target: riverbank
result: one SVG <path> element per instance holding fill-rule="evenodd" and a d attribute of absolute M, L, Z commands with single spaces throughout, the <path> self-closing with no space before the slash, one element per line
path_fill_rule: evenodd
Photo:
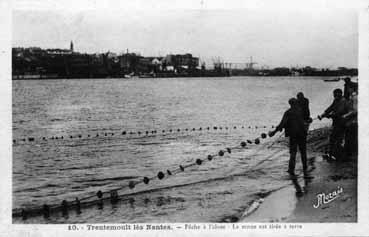
<path fill-rule="evenodd" d="M 236 75 L 224 73 L 214 73 L 192 74 L 176 74 L 172 73 L 168 74 L 159 73 L 156 75 L 146 74 L 126 77 L 121 75 L 117 76 L 113 76 L 99 75 L 91 77 L 87 75 L 82 75 L 70 76 L 70 77 L 54 75 L 53 76 L 37 75 L 20 75 L 22 76 L 14 75 L 12 77 L 12 81 L 27 81 L 50 80 L 72 80 L 107 79 L 126 80 L 149 79 L 175 78 L 206 78 L 239 77 L 264 78 L 276 78 L 280 77 L 297 78 L 309 77 L 314 78 L 322 78 L 327 82 L 336 82 L 342 80 L 343 77 L 349 76 L 356 80 L 357 75 L 339 75 L 335 76 L 327 75 L 281 75 L 266 75 L 262 74 L 254 75 Z"/>
<path fill-rule="evenodd" d="M 305 179 L 301 177 L 291 181 L 292 185 L 277 191 L 268 196 L 256 211 L 241 220 L 243 222 L 357 222 L 357 159 L 354 157 L 348 157 L 347 162 L 337 162 L 324 160 L 322 156 L 327 146 L 327 139 L 319 139 L 320 134 L 328 135 L 329 129 L 325 128 L 312 131 L 309 136 L 308 143 L 308 151 L 309 169 L 312 179 Z M 297 161 L 298 166 L 300 161 Z"/>

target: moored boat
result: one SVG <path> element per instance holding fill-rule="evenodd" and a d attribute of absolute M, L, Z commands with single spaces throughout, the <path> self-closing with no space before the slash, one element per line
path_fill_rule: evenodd
<path fill-rule="evenodd" d="M 324 79 L 325 82 L 336 82 L 342 80 L 339 78 L 331 78 L 327 79 Z"/>

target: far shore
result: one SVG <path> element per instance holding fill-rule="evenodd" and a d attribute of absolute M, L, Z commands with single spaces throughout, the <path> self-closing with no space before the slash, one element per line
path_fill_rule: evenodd
<path fill-rule="evenodd" d="M 239 75 L 235 76 L 186 76 L 164 77 L 133 77 L 129 78 L 119 77 L 74 77 L 70 78 L 62 77 L 53 77 L 47 78 L 49 77 L 41 78 L 14 78 L 14 75 L 12 79 L 14 81 L 22 80 L 20 81 L 29 81 L 50 80 L 77 80 L 98 79 L 108 79 L 127 80 L 148 79 L 164 79 L 169 78 L 167 79 L 174 78 L 238 78 L 242 77 L 263 78 L 278 78 L 282 77 L 297 78 L 339 78 L 341 79 L 347 76 L 305 76 L 287 75 L 285 76 L 281 75 L 277 76 L 273 75 L 274 76 L 268 75 L 270 76 L 263 75 L 265 76 L 259 75 L 261 76 L 255 75 Z M 357 77 L 355 76 L 348 76 L 351 77 Z"/>

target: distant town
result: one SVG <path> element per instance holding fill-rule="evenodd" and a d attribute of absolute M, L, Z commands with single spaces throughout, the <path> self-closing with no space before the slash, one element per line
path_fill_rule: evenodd
<path fill-rule="evenodd" d="M 197 57 L 193 57 L 191 53 L 183 54 L 169 54 L 165 56 L 151 57 L 143 56 L 138 53 L 129 52 L 127 49 L 125 53 L 118 54 L 110 52 L 94 54 L 81 53 L 74 51 L 74 47 L 73 42 L 70 42 L 70 49 L 42 49 L 38 47 L 23 48 L 19 47 L 12 48 L 12 76 L 13 80 L 28 79 L 45 79 L 68 78 L 132 78 L 136 77 L 143 78 L 180 77 L 216 77 L 239 76 L 356 76 L 358 72 L 357 68 L 338 67 L 337 69 L 320 68 L 316 68 L 308 66 L 298 67 L 283 67 L 269 68 L 265 66 L 260 67 L 256 67 L 257 62 L 253 62 L 251 57 L 249 62 L 241 63 L 236 63 L 226 62 L 218 57 L 213 58 L 212 65 L 208 66 Z"/>

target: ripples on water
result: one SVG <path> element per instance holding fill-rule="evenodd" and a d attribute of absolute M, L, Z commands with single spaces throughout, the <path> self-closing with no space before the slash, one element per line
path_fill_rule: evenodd
<path fill-rule="evenodd" d="M 220 149 L 238 144 L 243 140 L 254 138 L 267 129 L 256 129 L 183 132 L 184 128 L 194 128 L 223 125 L 231 126 L 236 125 L 275 125 L 280 121 L 282 114 L 288 107 L 287 100 L 301 90 L 310 100 L 312 117 L 322 112 L 332 101 L 332 89 L 343 86 L 342 82 L 326 83 L 320 78 L 271 77 L 267 78 L 236 77 L 232 78 L 189 78 L 122 80 L 117 79 L 83 80 L 55 80 L 13 81 L 13 138 L 36 137 L 37 142 L 13 145 L 13 208 L 39 206 L 45 203 L 59 203 L 64 199 L 71 200 L 102 190 L 107 190 L 127 185 L 130 180 L 141 180 L 143 176 L 153 177 L 161 170 L 178 168 L 178 164 L 185 164 L 215 153 Z M 102 210 L 91 209 L 78 216 L 72 215 L 67 219 L 61 217 L 52 219 L 46 222 L 206 222 L 222 221 L 224 217 L 241 212 L 258 193 L 272 190 L 289 183 L 279 177 L 284 175 L 289 154 L 285 147 L 274 147 L 255 154 L 255 147 L 251 146 L 248 150 L 238 151 L 202 165 L 189 168 L 184 172 L 160 181 L 156 180 L 147 185 L 139 184 L 133 191 L 155 190 L 134 195 L 135 202 L 106 207 Z M 42 141 L 38 138 L 72 134 L 95 134 L 99 132 L 143 131 L 157 129 L 174 129 L 181 128 L 180 133 L 131 139 L 124 136 Z M 252 171 L 247 169 L 262 159 L 272 155 L 276 157 L 262 165 L 260 169 Z M 45 222 L 42 218 L 33 218 L 28 222 Z M 129 190 L 124 193 L 134 192 Z"/>

